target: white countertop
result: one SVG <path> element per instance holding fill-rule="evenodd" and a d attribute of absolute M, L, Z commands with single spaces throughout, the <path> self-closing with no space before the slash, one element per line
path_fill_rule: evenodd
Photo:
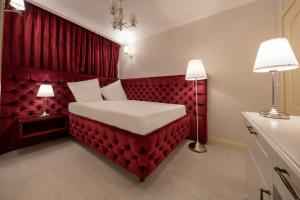
<path fill-rule="evenodd" d="M 280 152 L 279 153 L 288 161 L 291 166 L 292 164 L 294 169 L 296 173 L 300 177 L 300 116 L 293 116 L 288 120 L 273 119 L 262 117 L 257 113 L 251 112 L 243 112 L 242 114 L 251 122 L 256 130 L 260 132 L 271 145 Z"/>

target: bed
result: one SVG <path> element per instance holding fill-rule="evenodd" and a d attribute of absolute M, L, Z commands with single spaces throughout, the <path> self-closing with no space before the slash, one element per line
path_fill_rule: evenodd
<path fill-rule="evenodd" d="M 74 102 L 69 104 L 69 131 L 71 135 L 87 144 L 97 151 L 102 153 L 108 156 L 118 164 L 122 166 L 140 178 L 140 181 L 144 181 L 146 177 L 150 175 L 165 158 L 189 135 L 190 129 L 190 116 L 187 115 L 185 105 L 128 100 L 122 101 L 103 101 L 79 103 Z"/>
<path fill-rule="evenodd" d="M 48 104 L 47 111 L 52 114 L 68 114 L 68 103 L 76 101 L 66 83 L 86 80 L 98 77 L 100 86 L 103 87 L 116 81 L 118 79 L 113 79 L 79 74 L 49 71 L 45 70 L 41 70 L 23 67 L 3 66 L 2 71 L 2 79 L 1 100 L 0 105 L 1 109 L 0 122 L 0 153 L 6 152 L 20 148 L 15 138 L 18 133 L 17 124 L 17 118 L 22 117 L 30 117 L 43 113 L 43 99 L 36 97 L 37 90 L 40 84 L 45 83 L 52 84 L 56 97 L 48 99 Z M 125 92 L 128 99 L 134 100 L 169 103 L 185 105 L 186 111 L 190 118 L 190 132 L 187 138 L 195 140 L 196 136 L 195 88 L 192 81 L 185 81 L 185 75 L 180 75 L 176 76 L 153 77 L 130 79 L 125 79 L 121 80 Z M 199 113 L 198 117 L 199 125 L 199 141 L 204 144 L 207 142 L 207 80 L 202 80 L 198 82 L 198 103 Z M 41 137 L 41 141 L 46 141 L 46 138 Z"/>

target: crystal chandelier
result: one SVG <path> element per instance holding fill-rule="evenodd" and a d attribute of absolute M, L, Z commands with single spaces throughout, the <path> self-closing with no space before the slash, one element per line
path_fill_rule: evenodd
<path fill-rule="evenodd" d="M 137 22 L 137 18 L 136 18 L 135 14 L 131 14 L 130 18 L 128 23 L 123 21 L 124 19 L 122 4 L 122 2 L 125 0 L 111 0 L 110 12 L 114 17 L 112 24 L 113 28 L 113 30 L 117 29 L 121 31 L 125 28 L 136 27 Z"/>

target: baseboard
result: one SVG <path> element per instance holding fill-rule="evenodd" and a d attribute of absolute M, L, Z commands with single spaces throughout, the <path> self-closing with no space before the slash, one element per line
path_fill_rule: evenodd
<path fill-rule="evenodd" d="M 245 150 L 246 149 L 246 145 L 224 139 L 212 137 L 209 137 L 208 139 L 208 143 L 211 144 L 217 144 L 230 147 L 242 150 Z"/>

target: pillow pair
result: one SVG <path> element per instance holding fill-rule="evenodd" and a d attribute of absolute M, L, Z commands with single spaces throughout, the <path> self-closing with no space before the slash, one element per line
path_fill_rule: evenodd
<path fill-rule="evenodd" d="M 90 80 L 77 82 L 68 82 L 67 84 L 75 98 L 76 102 L 86 102 L 99 101 L 103 100 L 102 95 L 103 95 L 106 100 L 127 100 L 127 98 L 123 88 L 121 84 L 120 80 L 119 80 L 100 89 L 99 83 L 99 79 L 94 79 Z"/>

